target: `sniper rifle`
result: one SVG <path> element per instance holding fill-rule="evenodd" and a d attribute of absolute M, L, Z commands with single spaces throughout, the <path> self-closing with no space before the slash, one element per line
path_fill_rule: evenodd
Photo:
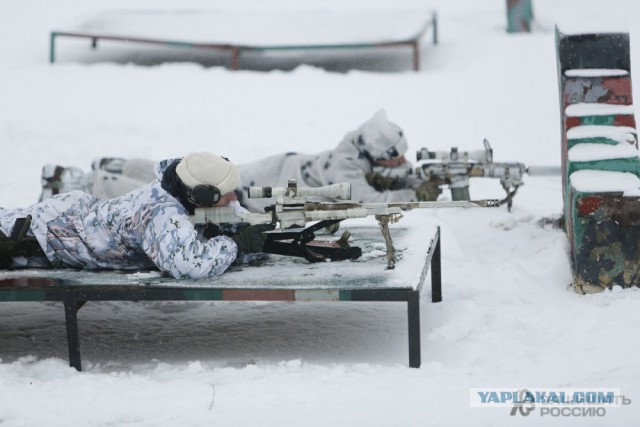
<path fill-rule="evenodd" d="M 275 203 L 266 207 L 264 213 L 237 213 L 233 207 L 220 207 L 196 208 L 190 220 L 195 224 L 222 224 L 247 223 L 251 225 L 260 224 L 272 224 L 275 229 L 267 232 L 267 238 L 263 250 L 267 253 L 302 257 L 311 262 L 334 260 L 356 259 L 363 253 L 359 247 L 352 247 L 347 243 L 351 233 L 345 231 L 340 239 L 334 242 L 324 242 L 314 241 L 316 231 L 331 228 L 337 229 L 340 222 L 350 218 L 364 218 L 373 214 L 379 223 L 386 245 L 387 269 L 393 269 L 395 265 L 395 252 L 388 225 L 399 221 L 402 216 L 401 211 L 416 208 L 493 207 L 499 206 L 497 200 L 381 203 L 358 203 L 350 201 L 351 195 L 351 183 L 342 183 L 319 187 L 298 187 L 296 180 L 289 180 L 287 188 L 257 187 L 249 187 L 249 198 L 276 198 Z M 343 200 L 338 202 L 311 201 L 320 199 Z M 308 222 L 316 222 L 308 226 Z"/>

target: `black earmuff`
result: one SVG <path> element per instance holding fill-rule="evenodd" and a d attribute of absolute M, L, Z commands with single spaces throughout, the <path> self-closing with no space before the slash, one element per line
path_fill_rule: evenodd
<path fill-rule="evenodd" d="M 204 207 L 210 207 L 214 205 L 221 199 L 222 195 L 220 191 L 217 187 L 210 185 L 198 185 L 192 188 L 186 188 L 186 198 L 192 203 L 197 206 Z"/>

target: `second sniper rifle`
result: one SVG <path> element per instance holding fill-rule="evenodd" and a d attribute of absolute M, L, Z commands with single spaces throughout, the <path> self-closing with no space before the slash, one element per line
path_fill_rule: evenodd
<path fill-rule="evenodd" d="M 386 244 L 387 268 L 392 270 L 395 265 L 395 254 L 388 224 L 397 222 L 402 217 L 401 210 L 420 208 L 477 207 L 495 207 L 499 205 L 497 200 L 426 202 L 370 203 L 358 203 L 350 201 L 351 195 L 351 183 L 343 183 L 320 187 L 298 187 L 296 180 L 289 180 L 287 188 L 257 187 L 249 187 L 249 198 L 276 198 L 275 203 L 265 208 L 265 213 L 236 213 L 233 207 L 196 208 L 191 220 L 195 224 L 227 224 L 231 223 L 272 224 L 276 229 L 267 233 L 267 239 L 263 251 L 267 253 L 303 257 L 311 262 L 352 259 L 360 258 L 362 252 L 359 247 L 351 247 L 348 243 L 350 234 L 347 230 L 338 241 L 327 243 L 314 241 L 316 231 L 330 227 L 336 227 L 341 221 L 351 218 L 362 218 L 373 215 L 379 223 Z M 319 199 L 344 200 L 339 202 L 311 201 Z M 307 226 L 310 221 L 316 223 Z"/>
<path fill-rule="evenodd" d="M 501 184 L 506 193 L 505 199 L 501 200 L 500 204 L 506 203 L 510 211 L 514 197 L 519 187 L 524 184 L 523 179 L 524 174 L 542 176 L 560 175 L 560 168 L 553 166 L 526 166 L 522 163 L 514 162 L 493 162 L 493 152 L 487 139 L 484 139 L 484 150 L 466 151 L 458 151 L 457 147 L 452 147 L 451 151 L 429 151 L 425 147 L 417 152 L 417 158 L 419 165 L 416 169 L 417 176 L 422 180 L 434 182 L 437 186 L 448 185 L 451 191 L 452 200 L 469 200 L 469 179 L 473 177 L 482 177 L 499 178 Z"/>

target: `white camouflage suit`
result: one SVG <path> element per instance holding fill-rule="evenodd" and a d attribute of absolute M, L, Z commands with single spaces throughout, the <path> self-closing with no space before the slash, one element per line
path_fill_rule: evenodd
<path fill-rule="evenodd" d="M 403 156 L 407 149 L 407 143 L 400 127 L 387 119 L 385 111 L 381 110 L 356 130 L 348 133 L 336 148 L 316 154 L 289 153 L 271 156 L 253 163 L 237 165 L 243 190 L 242 205 L 252 211 L 262 211 L 264 207 L 273 202 L 266 199 L 248 199 L 248 187 L 253 186 L 286 187 L 289 179 L 297 179 L 298 186 L 316 187 L 339 183 L 350 182 L 352 199 L 357 202 L 400 202 L 416 200 L 415 188 L 421 183 L 407 173 L 413 168 L 409 162 L 397 168 L 374 168 L 373 159 Z M 152 160 L 132 159 L 125 163 L 122 174 L 113 174 L 103 171 L 99 171 L 91 189 L 92 194 L 102 198 L 114 197 L 150 180 Z M 378 191 L 367 182 L 366 174 L 375 169 L 385 175 L 395 175 L 405 177 L 406 188 L 395 190 Z M 395 156 L 387 153 L 394 150 Z"/>
<path fill-rule="evenodd" d="M 10 234 L 16 219 L 32 214 L 32 224 L 29 233 L 35 236 L 52 267 L 68 267 L 92 269 L 115 269 L 130 270 L 156 268 L 169 273 L 175 278 L 198 279 L 222 274 L 236 258 L 237 244 L 228 236 L 219 236 L 209 239 L 199 239 L 196 230 L 190 221 L 186 210 L 179 201 L 161 187 L 162 173 L 174 159 L 160 162 L 155 165 L 156 180 L 124 195 L 110 200 L 103 200 L 79 191 L 64 193 L 24 209 L 0 209 L 0 228 L 6 235 Z M 237 202 L 232 203 L 237 210 L 243 210 Z"/>
<path fill-rule="evenodd" d="M 416 200 L 415 188 L 420 183 L 416 180 L 412 181 L 406 174 L 411 168 L 411 164 L 407 163 L 396 169 L 400 169 L 396 174 L 405 176 L 407 184 L 405 189 L 378 191 L 367 182 L 366 174 L 377 169 L 384 174 L 395 171 L 375 167 L 372 160 L 403 156 L 407 149 L 407 143 L 399 126 L 387 120 L 385 112 L 381 111 L 357 129 L 346 134 L 336 148 L 315 154 L 290 153 L 272 156 L 256 162 L 238 166 L 243 190 L 242 204 L 250 210 L 260 210 L 270 202 L 263 199 L 247 199 L 248 187 L 255 186 L 286 187 L 289 179 L 296 179 L 299 186 L 316 187 L 346 182 L 351 182 L 351 197 L 353 201 L 370 203 L 383 202 L 403 202 Z M 388 155 L 387 151 L 395 149 L 396 155 Z"/>

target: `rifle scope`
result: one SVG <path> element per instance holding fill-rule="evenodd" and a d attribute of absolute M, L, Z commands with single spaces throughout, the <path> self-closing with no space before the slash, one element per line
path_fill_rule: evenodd
<path fill-rule="evenodd" d="M 301 199 L 307 197 L 323 197 L 340 200 L 351 200 L 351 187 L 350 183 L 341 183 L 317 187 L 298 187 L 290 183 L 289 187 L 278 187 L 258 186 L 250 187 L 248 193 L 249 198 L 269 198 L 276 197 L 297 198 Z"/>

